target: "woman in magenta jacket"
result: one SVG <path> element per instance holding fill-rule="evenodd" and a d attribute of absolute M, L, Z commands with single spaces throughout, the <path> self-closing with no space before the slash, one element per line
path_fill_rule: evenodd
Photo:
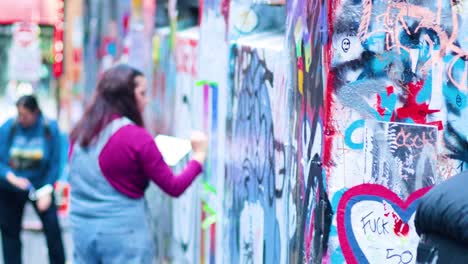
<path fill-rule="evenodd" d="M 202 171 L 202 165 L 205 161 L 207 148 L 207 137 L 201 133 L 195 133 L 192 137 L 193 158 L 179 175 L 175 175 L 164 161 L 152 136 L 144 127 L 142 114 L 148 101 L 146 94 L 146 81 L 142 73 L 128 66 L 120 65 L 105 72 L 99 82 L 93 99 L 81 120 L 72 131 L 71 136 L 72 145 L 70 157 L 71 210 L 70 217 L 75 248 L 74 253 L 74 263 L 80 264 L 105 263 L 153 263 L 153 247 L 148 212 L 144 197 L 144 193 L 150 181 L 154 182 L 164 191 L 170 195 L 176 197 L 182 194 Z"/>

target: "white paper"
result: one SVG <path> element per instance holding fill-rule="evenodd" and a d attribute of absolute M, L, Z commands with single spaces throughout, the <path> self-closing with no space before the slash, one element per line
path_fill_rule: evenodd
<path fill-rule="evenodd" d="M 174 166 L 178 164 L 181 160 L 191 152 L 191 144 L 189 140 L 179 138 L 165 135 L 158 135 L 155 139 L 156 144 L 163 157 L 164 161 L 170 166 Z"/>

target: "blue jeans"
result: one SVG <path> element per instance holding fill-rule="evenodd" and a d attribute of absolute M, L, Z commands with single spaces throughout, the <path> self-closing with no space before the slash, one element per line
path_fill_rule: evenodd
<path fill-rule="evenodd" d="M 111 227 L 93 223 L 93 221 L 84 221 L 82 226 L 74 224 L 72 233 L 74 244 L 74 264 L 106 264 L 104 263 L 121 264 L 133 263 L 138 264 L 149 264 L 153 263 L 154 253 L 154 246 L 150 229 L 147 229 L 145 224 L 138 226 L 131 227 L 127 226 L 121 226 Z"/>

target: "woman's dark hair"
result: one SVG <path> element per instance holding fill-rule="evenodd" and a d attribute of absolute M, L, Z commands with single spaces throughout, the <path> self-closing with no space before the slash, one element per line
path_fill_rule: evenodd
<path fill-rule="evenodd" d="M 136 77 L 144 75 L 141 72 L 127 65 L 118 65 L 105 72 L 98 83 L 93 99 L 86 109 L 84 115 L 72 131 L 70 137 L 72 142 L 80 144 L 83 148 L 89 146 L 93 140 L 106 125 L 111 122 L 115 115 L 120 115 L 126 117 L 132 121 L 137 125 L 144 126 L 143 118 L 138 108 L 134 92 L 136 85 Z"/>
<path fill-rule="evenodd" d="M 17 107 L 21 106 L 33 113 L 40 112 L 40 110 L 37 99 L 36 98 L 34 95 L 23 95 L 17 100 L 16 105 Z"/>

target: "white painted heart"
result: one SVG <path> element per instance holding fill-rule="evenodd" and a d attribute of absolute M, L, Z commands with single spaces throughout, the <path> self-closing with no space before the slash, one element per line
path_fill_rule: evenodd
<path fill-rule="evenodd" d="M 388 189 L 380 185 L 370 184 L 364 184 L 349 189 L 343 196 L 339 203 L 337 217 L 339 239 L 347 263 L 376 263 L 405 264 L 416 262 L 416 252 L 419 238 L 414 227 L 414 219 L 415 213 L 420 197 L 425 194 L 429 189 L 427 188 L 414 192 L 406 201 L 402 201 L 397 195 Z"/>

